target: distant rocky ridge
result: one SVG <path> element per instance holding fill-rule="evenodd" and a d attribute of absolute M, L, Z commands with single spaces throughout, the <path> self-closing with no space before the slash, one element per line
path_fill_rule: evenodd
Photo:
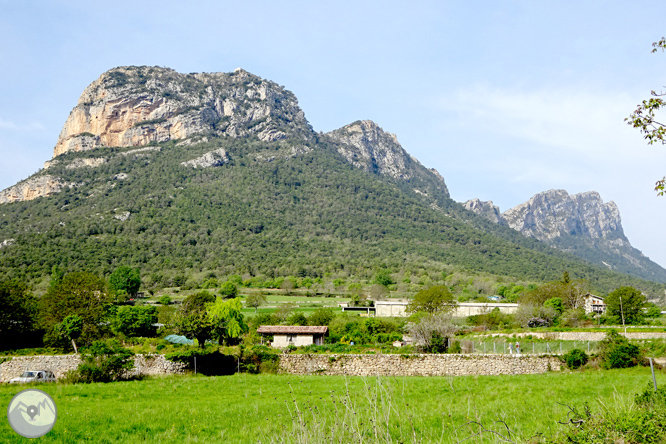
<path fill-rule="evenodd" d="M 593 191 L 570 195 L 564 190 L 549 190 L 535 195 L 526 202 L 500 214 L 499 208 L 490 201 L 485 202 L 478 199 L 469 200 L 462 204 L 465 208 L 495 223 L 506 225 L 524 234 L 593 262 L 621 272 L 632 272 L 648 279 L 666 282 L 666 270 L 650 260 L 639 251 L 631 246 L 623 231 L 619 210 L 616 204 L 612 201 L 604 203 L 598 192 Z"/>

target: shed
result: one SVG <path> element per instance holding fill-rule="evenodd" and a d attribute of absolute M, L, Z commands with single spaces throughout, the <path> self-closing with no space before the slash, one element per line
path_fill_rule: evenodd
<path fill-rule="evenodd" d="M 268 325 L 266 326 L 261 326 L 257 329 L 257 333 L 263 334 L 272 334 L 274 338 L 271 346 L 278 348 L 285 348 L 291 345 L 295 346 L 324 345 L 324 337 L 328 330 L 328 326 L 282 326 L 284 325 L 274 326 Z"/>

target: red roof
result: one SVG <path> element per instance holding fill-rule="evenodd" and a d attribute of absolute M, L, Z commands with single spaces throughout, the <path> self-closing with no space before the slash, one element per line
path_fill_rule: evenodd
<path fill-rule="evenodd" d="M 285 326 L 281 325 L 275 326 L 267 325 L 269 326 L 260 326 L 257 330 L 258 333 L 271 334 L 325 334 L 329 328 L 326 326 Z"/>

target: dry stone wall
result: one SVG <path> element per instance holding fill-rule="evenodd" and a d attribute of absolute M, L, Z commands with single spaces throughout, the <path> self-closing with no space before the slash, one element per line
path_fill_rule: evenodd
<path fill-rule="evenodd" d="M 53 372 L 57 379 L 63 377 L 68 371 L 76 369 L 81 361 L 80 355 L 57 355 L 55 356 L 27 356 L 15 357 L 0 364 L 0 382 L 8 382 L 13 378 L 20 376 L 25 370 L 49 370 Z M 163 355 L 137 355 L 134 357 L 135 367 L 130 373 L 130 375 L 147 375 L 170 374 L 179 374 L 184 372 L 186 364 L 168 361 Z"/>
<path fill-rule="evenodd" d="M 559 371 L 562 367 L 561 360 L 552 356 L 525 356 L 438 354 L 422 354 L 400 355 L 396 354 L 378 355 L 325 355 L 303 354 L 285 354 L 280 357 L 280 368 L 282 372 L 303 375 L 309 374 L 367 376 L 445 376 L 527 374 L 544 373 L 548 371 Z"/>

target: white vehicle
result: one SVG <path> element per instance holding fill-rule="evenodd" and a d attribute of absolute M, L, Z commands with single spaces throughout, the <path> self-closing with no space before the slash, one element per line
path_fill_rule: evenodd
<path fill-rule="evenodd" d="M 11 383 L 18 383 L 41 382 L 55 382 L 56 380 L 55 375 L 51 371 L 42 370 L 38 371 L 25 371 L 20 377 L 14 378 L 9 381 Z"/>

